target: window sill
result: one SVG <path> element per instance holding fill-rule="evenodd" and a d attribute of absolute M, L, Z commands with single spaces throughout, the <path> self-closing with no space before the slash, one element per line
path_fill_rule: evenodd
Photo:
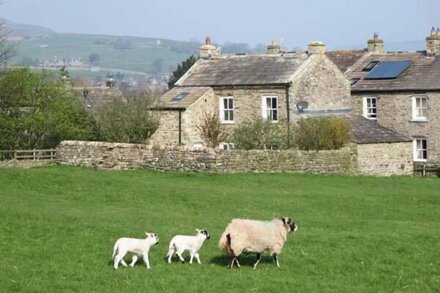
<path fill-rule="evenodd" d="M 426 119 L 410 119 L 409 122 L 418 123 L 427 123 L 430 121 Z"/>
<path fill-rule="evenodd" d="M 221 121 L 220 124 L 228 125 L 235 124 L 235 122 L 233 121 Z"/>
<path fill-rule="evenodd" d="M 415 162 L 425 163 L 429 160 L 425 159 L 413 159 L 413 162 Z"/>

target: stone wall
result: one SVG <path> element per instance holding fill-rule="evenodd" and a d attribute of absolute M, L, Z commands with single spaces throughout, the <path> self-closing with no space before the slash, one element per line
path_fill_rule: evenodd
<path fill-rule="evenodd" d="M 357 164 L 358 168 L 357 173 L 361 175 L 377 175 L 381 176 L 400 175 L 413 175 L 412 146 L 412 142 L 403 142 L 401 143 L 397 143 L 363 144 L 357 145 Z"/>
<path fill-rule="evenodd" d="M 363 97 L 377 97 L 377 122 L 386 127 L 413 138 L 419 136 L 427 137 L 428 143 L 428 160 L 434 162 L 440 162 L 440 92 L 433 92 L 425 94 L 428 96 L 428 107 L 427 111 L 428 121 L 412 121 L 412 98 L 415 93 L 394 93 L 372 94 L 363 94 L 355 93 L 352 97 L 352 104 L 353 112 L 362 115 L 362 109 Z"/>
<path fill-rule="evenodd" d="M 58 162 L 62 164 L 84 166 L 105 169 L 128 169 L 145 168 L 158 170 L 204 172 L 228 173 L 241 172 L 289 172 L 312 173 L 341 174 L 354 174 L 356 170 L 356 157 L 355 148 L 349 147 L 334 151 L 300 151 L 296 150 L 276 151 L 269 150 L 265 151 L 255 150 L 251 151 L 237 150 L 229 151 L 209 149 L 192 149 L 185 147 L 157 147 L 149 145 L 97 142 L 63 141 L 57 148 Z"/>

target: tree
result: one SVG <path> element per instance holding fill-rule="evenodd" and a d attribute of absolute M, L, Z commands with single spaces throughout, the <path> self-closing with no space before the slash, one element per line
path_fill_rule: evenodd
<path fill-rule="evenodd" d="M 93 53 L 89 55 L 88 60 L 90 64 L 94 65 L 98 65 L 100 62 L 100 55 L 97 53 Z"/>
<path fill-rule="evenodd" d="M 168 87 L 171 89 L 178 80 L 186 73 L 197 60 L 197 58 L 193 55 L 192 55 L 178 65 L 176 70 L 174 71 L 173 72 L 168 81 Z"/>
<path fill-rule="evenodd" d="M 221 123 L 217 113 L 209 114 L 205 112 L 200 124 L 196 126 L 197 130 L 207 147 L 215 148 L 222 142 L 227 138 L 227 134 L 221 127 Z"/>
<path fill-rule="evenodd" d="M 61 140 L 82 140 L 95 139 L 96 127 L 93 119 L 85 110 L 81 104 L 79 99 L 67 84 L 54 81 L 54 77 L 45 72 L 41 73 L 25 69 L 12 69 L 4 71 L 0 78 L 0 126 L 0 149 L 22 149 L 51 148 L 57 146 Z"/>
<path fill-rule="evenodd" d="M 7 41 L 7 31 L 3 22 L 0 21 L 0 68 L 4 66 L 7 61 L 12 57 L 14 53 L 14 49 L 12 45 Z"/>
<path fill-rule="evenodd" d="M 149 110 L 159 94 L 149 90 L 143 91 L 133 92 L 124 97 L 114 97 L 111 101 L 97 109 L 97 119 L 100 131 L 100 139 L 107 141 L 133 143 L 146 143 L 149 137 L 155 132 L 159 125 L 159 121 L 157 116 Z"/>

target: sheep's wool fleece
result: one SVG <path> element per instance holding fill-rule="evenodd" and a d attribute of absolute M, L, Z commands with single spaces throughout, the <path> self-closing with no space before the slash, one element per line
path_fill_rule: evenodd
<path fill-rule="evenodd" d="M 231 248 L 235 255 L 239 255 L 243 252 L 262 252 L 268 249 L 272 255 L 274 253 L 279 254 L 287 238 L 287 231 L 283 224 L 278 218 L 271 221 L 262 221 L 242 219 L 234 219 L 227 227 L 222 236 L 219 243 L 220 248 L 229 254 L 230 251 L 227 246 L 226 234 L 229 234 L 231 239 Z"/>

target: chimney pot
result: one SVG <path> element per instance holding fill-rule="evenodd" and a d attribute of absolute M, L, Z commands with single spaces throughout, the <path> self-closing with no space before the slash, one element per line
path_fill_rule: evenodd
<path fill-rule="evenodd" d="M 211 45 L 211 37 L 207 36 L 205 39 L 205 44 L 207 45 Z"/>

